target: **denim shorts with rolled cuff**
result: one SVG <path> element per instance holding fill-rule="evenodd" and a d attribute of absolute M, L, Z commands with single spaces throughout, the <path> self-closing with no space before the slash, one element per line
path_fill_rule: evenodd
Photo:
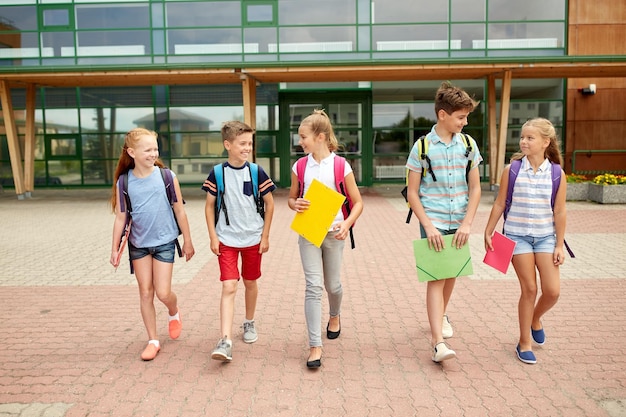
<path fill-rule="evenodd" d="M 513 255 L 517 255 L 531 253 L 554 253 L 556 243 L 556 239 L 555 235 L 550 235 L 541 237 L 525 236 L 506 234 L 507 237 L 516 242 L 516 244 Z"/>
<path fill-rule="evenodd" d="M 175 242 L 174 240 L 168 243 L 154 247 L 138 248 L 134 247 L 129 241 L 128 247 L 129 247 L 130 260 L 136 260 L 144 257 L 150 255 L 155 259 L 162 262 L 167 263 L 174 263 L 176 248 Z"/>

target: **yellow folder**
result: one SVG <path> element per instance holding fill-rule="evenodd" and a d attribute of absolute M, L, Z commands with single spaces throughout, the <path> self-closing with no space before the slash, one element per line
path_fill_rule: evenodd
<path fill-rule="evenodd" d="M 310 205 L 307 210 L 296 214 L 290 228 L 319 248 L 320 247 L 332 223 L 345 199 L 343 195 L 336 191 L 328 187 L 315 178 L 304 196 L 305 199 L 310 201 Z"/>
<path fill-rule="evenodd" d="M 473 275 L 473 270 L 468 242 L 462 248 L 458 249 L 452 246 L 452 240 L 454 235 L 443 235 L 444 249 L 438 252 L 433 249 L 429 249 L 427 238 L 414 240 L 413 245 L 418 277 L 419 282 L 431 281 L 457 277 L 462 276 Z"/>

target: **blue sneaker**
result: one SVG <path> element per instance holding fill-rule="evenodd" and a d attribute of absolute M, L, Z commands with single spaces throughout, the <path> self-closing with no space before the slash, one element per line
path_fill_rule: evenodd
<path fill-rule="evenodd" d="M 516 348 L 516 351 L 518 359 L 523 362 L 529 364 L 534 364 L 537 362 L 534 353 L 531 351 L 520 351 L 520 348 L 519 343 Z"/>
<path fill-rule="evenodd" d="M 543 327 L 542 328 L 538 330 L 533 330 L 531 327 L 531 335 L 534 342 L 539 345 L 544 345 L 545 341 L 545 333 Z"/>

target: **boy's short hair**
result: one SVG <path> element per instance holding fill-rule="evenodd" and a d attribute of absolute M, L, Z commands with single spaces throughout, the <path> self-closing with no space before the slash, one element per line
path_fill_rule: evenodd
<path fill-rule="evenodd" d="M 253 133 L 256 131 L 247 124 L 240 121 L 227 121 L 222 125 L 221 131 L 222 139 L 231 142 L 240 135 L 244 133 Z"/>
<path fill-rule="evenodd" d="M 441 84 L 435 95 L 435 111 L 436 115 L 442 110 L 449 114 L 459 110 L 467 110 L 472 111 L 478 106 L 479 102 L 470 97 L 469 94 L 459 87 L 453 86 L 450 82 L 446 81 Z"/>

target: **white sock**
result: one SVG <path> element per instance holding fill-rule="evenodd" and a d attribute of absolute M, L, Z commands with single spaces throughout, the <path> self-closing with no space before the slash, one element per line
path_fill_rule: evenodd
<path fill-rule="evenodd" d="M 149 342 L 147 343 L 155 345 L 157 348 L 160 347 L 160 343 L 159 340 L 149 340 Z"/>
<path fill-rule="evenodd" d="M 168 313 L 169 321 L 178 320 L 179 320 L 179 312 L 177 312 L 174 316 L 170 316 Z"/>
<path fill-rule="evenodd" d="M 254 323 L 254 319 L 252 319 L 250 320 L 246 319 L 245 318 L 244 323 Z"/>

